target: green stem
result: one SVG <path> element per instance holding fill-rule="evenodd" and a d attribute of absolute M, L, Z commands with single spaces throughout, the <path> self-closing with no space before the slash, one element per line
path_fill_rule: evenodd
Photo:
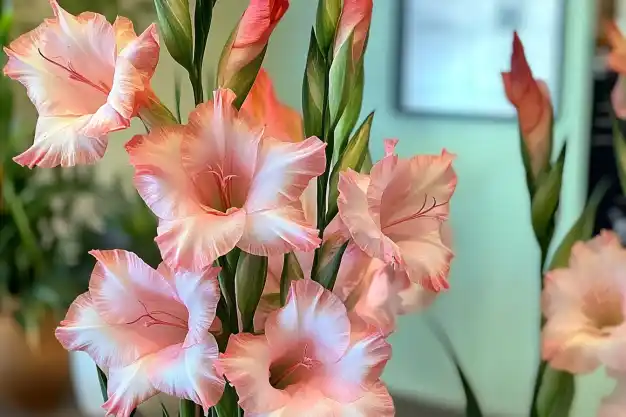
<path fill-rule="evenodd" d="M 179 417 L 198 417 L 202 415 L 201 411 L 199 412 L 200 408 L 192 401 L 185 399 L 181 399 L 179 402 Z"/>
<path fill-rule="evenodd" d="M 204 101 L 203 94 L 203 89 L 201 75 L 198 68 L 194 67 L 189 73 L 189 78 L 192 86 L 194 97 L 196 107 Z"/>

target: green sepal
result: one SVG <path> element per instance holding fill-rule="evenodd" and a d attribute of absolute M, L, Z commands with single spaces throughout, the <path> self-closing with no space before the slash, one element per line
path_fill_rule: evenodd
<path fill-rule="evenodd" d="M 326 218 L 326 224 L 329 224 L 338 212 L 337 206 L 337 202 L 339 195 L 338 188 L 339 176 L 341 172 L 352 169 L 358 172 L 360 171 L 366 158 L 369 148 L 369 141 L 374 115 L 372 111 L 366 118 L 346 146 L 337 163 L 334 167 L 330 179 L 330 185 L 328 201 L 328 210 Z"/>
<path fill-rule="evenodd" d="M 334 40 L 342 8 L 342 0 L 320 0 L 318 4 L 315 27 L 315 31 L 317 35 L 319 48 L 326 54 L 330 51 Z"/>
<path fill-rule="evenodd" d="M 328 102 L 331 128 L 334 129 L 342 116 L 348 104 L 352 92 L 353 84 L 355 77 L 355 71 L 352 52 L 353 46 L 354 33 L 352 32 L 341 46 L 339 50 L 332 61 L 329 72 L 328 97 Z"/>
<path fill-rule="evenodd" d="M 326 72 L 326 61 L 322 52 L 320 51 L 315 32 L 312 30 L 304 76 L 303 80 L 302 105 L 303 111 L 305 136 L 308 137 L 314 136 L 322 139 L 324 134 L 323 129 L 324 105 L 326 86 L 325 76 Z"/>
<path fill-rule="evenodd" d="M 356 69 L 355 82 L 352 88 L 348 103 L 345 110 L 338 123 L 335 129 L 335 146 L 337 150 L 337 155 L 341 155 L 348 143 L 348 139 L 352 133 L 361 112 L 364 86 L 364 61 L 362 58 Z"/>
<path fill-rule="evenodd" d="M 242 252 L 238 260 L 235 278 L 237 306 L 239 311 L 244 332 L 254 332 L 254 327 L 253 325 L 255 312 L 260 300 L 265 286 L 268 264 L 268 258 L 264 256 L 259 256 Z"/>
<path fill-rule="evenodd" d="M 280 288 L 280 305 L 284 307 L 292 281 L 304 279 L 304 274 L 300 264 L 296 256 L 292 251 L 284 255 L 284 262 L 281 275 Z"/>
<path fill-rule="evenodd" d="M 154 3 L 157 15 L 157 21 L 166 46 L 172 58 L 182 66 L 189 71 L 193 70 L 192 58 L 193 52 L 193 43 L 192 26 L 188 0 L 154 0 Z"/>
<path fill-rule="evenodd" d="M 345 242 L 336 252 L 330 261 L 321 267 L 318 272 L 314 278 L 314 280 L 330 291 L 332 291 L 334 287 L 337 278 L 337 274 L 340 266 L 343 255 L 348 245 L 348 242 Z"/>

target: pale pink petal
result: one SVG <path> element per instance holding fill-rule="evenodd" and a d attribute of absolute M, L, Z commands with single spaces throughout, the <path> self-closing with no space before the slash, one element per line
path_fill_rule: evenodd
<path fill-rule="evenodd" d="M 378 381 L 367 388 L 366 394 L 352 403 L 339 406 L 339 414 L 343 417 L 393 417 L 395 414 L 393 400 L 386 387 L 382 382 Z"/>
<path fill-rule="evenodd" d="M 322 389 L 326 396 L 342 403 L 357 401 L 363 394 L 369 385 L 377 382 L 386 363 L 391 357 L 391 347 L 382 334 L 371 327 L 366 334 L 353 335 L 350 345 L 341 359 L 326 368 L 327 374 Z"/>
<path fill-rule="evenodd" d="M 267 43 L 269 37 L 274 27 L 286 12 L 289 6 L 289 0 L 252 0 L 243 15 L 239 23 L 238 30 L 235 39 L 235 47 L 242 47 L 250 44 L 261 43 Z"/>
<path fill-rule="evenodd" d="M 141 403 L 150 398 L 158 393 L 155 387 L 151 384 L 148 373 L 152 362 L 152 356 L 148 356 L 125 367 L 116 367 L 109 370 L 107 389 L 109 398 L 102 406 L 107 414 L 113 415 L 117 417 L 129 417 L 133 410 Z"/>
<path fill-rule="evenodd" d="M 240 111 L 247 117 L 250 122 L 264 127 L 264 131 L 265 135 L 282 141 L 291 142 L 297 142 L 304 139 L 304 135 L 302 117 L 298 112 L 280 102 L 277 96 L 271 79 L 265 69 L 261 68 L 253 85 Z"/>
<path fill-rule="evenodd" d="M 90 138 L 105 138 L 108 133 L 128 128 L 130 125 L 130 120 L 123 117 L 111 106 L 108 104 L 104 104 L 92 116 L 79 133 Z"/>
<path fill-rule="evenodd" d="M 217 343 L 211 334 L 206 333 L 197 343 L 185 348 L 182 344 L 172 345 L 152 356 L 148 372 L 150 381 L 156 389 L 164 393 L 180 398 L 188 399 L 202 406 L 206 412 L 221 399 L 226 381 L 217 372 L 215 368 L 219 353 Z"/>
<path fill-rule="evenodd" d="M 333 294 L 325 289 L 319 284 L 309 279 L 305 279 L 292 282 L 287 302 L 284 308 L 270 315 L 265 324 L 265 332 L 271 350 L 280 351 L 294 344 L 304 341 L 310 344 L 310 355 L 323 363 L 335 362 L 343 356 L 350 343 L 350 324 L 344 304 Z"/>
<path fill-rule="evenodd" d="M 611 394 L 605 397 L 602 402 L 598 411 L 598 417 L 626 417 L 626 373 L 608 372 L 610 376 L 616 380 L 616 384 L 614 389 Z"/>
<path fill-rule="evenodd" d="M 183 271 L 176 273 L 174 277 L 174 284 L 178 297 L 188 310 L 188 320 L 189 332 L 186 336 L 184 346 L 185 348 L 203 341 L 205 336 L 212 326 L 216 317 L 216 309 L 221 295 L 219 285 L 217 279 L 219 268 L 209 267 L 200 273 Z"/>
<path fill-rule="evenodd" d="M 599 338 L 587 333 L 584 325 L 581 325 L 581 318 L 573 317 L 570 319 L 565 318 L 557 320 L 549 320 L 544 327 L 542 333 L 542 358 L 550 363 L 550 366 L 555 369 L 562 370 L 577 374 L 584 374 L 589 373 L 597 369 L 600 365 L 599 352 L 602 347 L 602 342 Z"/>
<path fill-rule="evenodd" d="M 185 128 L 180 126 L 154 128 L 149 134 L 136 136 L 125 145 L 130 158 L 130 162 L 135 168 L 134 184 L 139 193 L 151 210 L 161 219 L 169 220 L 204 213 L 198 201 L 194 186 L 183 169 L 181 159 L 181 143 L 187 132 Z"/>
<path fill-rule="evenodd" d="M 140 73 L 131 63 L 128 59 L 122 56 L 118 56 L 116 64 L 116 68 L 112 85 L 111 90 L 108 96 L 107 101 L 108 105 L 115 109 L 124 118 L 129 119 L 133 117 L 137 104 L 138 95 L 143 93 L 145 88 L 144 81 Z"/>
<path fill-rule="evenodd" d="M 306 251 L 311 251 L 318 247 L 321 241 L 318 235 L 318 231 L 308 224 L 301 209 L 293 206 L 284 206 L 279 208 L 253 212 L 247 215 L 245 229 L 237 246 L 247 252 L 258 255 L 266 256 L 283 254 L 293 250 Z"/>
<path fill-rule="evenodd" d="M 317 222 L 317 179 L 311 179 L 308 185 L 303 192 L 300 200 L 302 204 L 303 209 L 306 221 L 311 225 L 316 226 Z M 325 235 L 326 233 L 330 234 L 334 232 L 333 227 L 335 224 L 332 220 L 325 230 Z"/>
<path fill-rule="evenodd" d="M 243 210 L 231 209 L 226 214 L 213 211 L 184 218 L 169 220 L 161 220 L 157 231 L 158 235 L 156 240 L 164 260 L 169 266 L 176 269 L 180 268 L 197 271 L 211 265 L 218 257 L 226 254 L 235 247 L 242 235 L 246 224 L 246 215 Z"/>
<path fill-rule="evenodd" d="M 615 84 L 611 93 L 611 103 L 616 116 L 620 119 L 626 119 L 626 79 L 623 75 L 619 75 L 616 84 Z"/>
<path fill-rule="evenodd" d="M 40 117 L 37 123 L 34 144 L 23 153 L 15 157 L 14 161 L 21 165 L 30 167 L 38 166 L 48 168 L 60 165 L 64 167 L 73 166 L 79 164 L 93 164 L 104 155 L 108 143 L 107 137 L 91 138 L 78 133 L 90 122 L 91 116 L 84 116 Z"/>
<path fill-rule="evenodd" d="M 381 259 L 390 264 L 401 264 L 401 257 L 399 249 L 393 241 L 383 234 L 379 225 L 370 211 L 366 192 L 370 179 L 366 176 L 352 170 L 340 173 L 338 188 L 340 195 L 338 201 L 339 214 L 355 242 L 364 252 L 371 256 Z"/>
<path fill-rule="evenodd" d="M 95 307 L 99 313 L 108 323 L 122 325 L 127 324 L 137 328 L 137 332 L 144 336 L 145 342 L 155 351 L 168 345 L 182 341 L 187 333 L 187 310 L 184 305 L 176 301 L 174 288 L 161 275 L 146 264 L 133 253 L 119 250 L 111 251 L 93 251 L 89 252 L 98 260 L 91 277 L 89 291 Z M 162 321 L 176 325 L 143 325 L 156 320 Z"/>
<path fill-rule="evenodd" d="M 129 119 L 135 115 L 139 106 L 147 97 L 150 80 L 154 74 L 159 58 L 159 47 L 158 36 L 156 32 L 156 26 L 152 23 L 142 34 L 131 41 L 120 53 L 116 61 L 115 72 L 112 87 L 107 102 L 124 117 Z"/>
<path fill-rule="evenodd" d="M 272 387 L 269 381 L 269 373 L 271 358 L 270 346 L 269 346 L 264 335 L 257 336 L 245 333 L 241 333 L 231 336 L 225 352 L 219 360 L 219 368 L 230 382 L 235 386 L 239 397 L 239 403 L 246 413 L 254 414 L 268 413 L 282 408 L 288 401 L 289 395 Z"/>
<path fill-rule="evenodd" d="M 193 180 L 198 191 L 202 197 L 204 205 L 223 212 L 232 207 L 243 207 L 252 179 L 256 165 L 261 131 L 249 127 L 243 120 L 239 119 L 232 103 L 235 97 L 231 90 L 218 89 L 215 93 L 215 100 L 200 105 L 189 115 L 189 133 L 185 138 L 182 145 L 182 161 L 188 176 Z"/>
<path fill-rule="evenodd" d="M 310 180 L 322 174 L 325 169 L 325 150 L 326 144 L 313 136 L 301 142 L 293 143 L 282 142 L 267 137 L 262 141 L 260 153 L 256 169 L 245 205 L 246 210 L 250 213 L 278 207 L 298 201 L 309 184 Z"/>
<path fill-rule="evenodd" d="M 146 335 L 139 326 L 109 324 L 102 318 L 96 309 L 92 300 L 87 292 L 77 298 L 71 305 L 65 318 L 55 332 L 56 337 L 64 348 L 70 351 L 84 351 L 100 366 L 104 367 L 115 366 L 126 366 L 142 356 L 154 351 L 153 343 L 147 343 Z"/>
<path fill-rule="evenodd" d="M 408 160 L 398 161 L 392 175 L 385 175 L 384 170 L 380 169 L 381 165 L 375 164 L 371 172 L 371 184 L 368 190 L 368 198 L 371 210 L 380 214 L 380 222 L 383 229 L 408 222 L 419 217 L 427 217 L 442 220 L 447 219 L 449 208 L 448 203 L 456 187 L 457 178 L 452 166 L 454 156 L 444 150 L 441 156 L 431 155 L 417 155 Z"/>
<path fill-rule="evenodd" d="M 428 218 L 419 218 L 395 225 L 386 230 L 387 235 L 394 240 L 400 251 L 409 278 L 412 282 L 420 284 L 429 289 L 437 291 L 450 288 L 447 279 L 453 255 L 452 251 L 443 244 L 440 229 L 440 220 Z"/>
<path fill-rule="evenodd" d="M 159 39 L 156 24 L 153 23 L 149 26 L 137 37 L 128 42 L 120 52 L 118 56 L 124 58 L 137 69 L 144 80 L 149 80 L 153 75 L 158 64 L 160 48 Z"/>
<path fill-rule="evenodd" d="M 117 16 L 112 26 L 115 33 L 117 52 L 118 53 L 127 46 L 130 42 L 135 40 L 137 36 L 135 31 L 133 22 L 129 19 L 121 16 Z"/>

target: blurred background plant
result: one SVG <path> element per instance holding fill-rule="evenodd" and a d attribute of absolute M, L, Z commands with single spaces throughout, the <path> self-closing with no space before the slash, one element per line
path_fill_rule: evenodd
<path fill-rule="evenodd" d="M 35 120 L 29 108 L 22 109 L 16 101 L 13 88 L 21 88 L 4 77 L 0 77 L 0 311 L 3 315 L 12 314 L 34 339 L 39 334 L 38 325 L 46 314 L 53 313 L 62 317 L 69 303 L 80 293 L 85 291 L 94 262 L 87 252 L 94 248 L 121 248 L 135 251 L 148 262 L 156 266 L 159 261 L 158 249 L 153 241 L 156 231 L 156 220 L 136 194 L 127 195 L 118 182 L 106 186 L 96 181 L 93 167 L 80 167 L 76 169 L 27 169 L 13 162 L 12 158 L 30 146 L 34 133 Z M 17 22 L 13 17 L 20 7 L 27 7 L 27 2 L 12 2 L 4 0 L 0 17 L 0 41 L 5 47 L 14 35 L 32 29 L 39 20 Z M 116 0 L 93 0 L 89 9 L 106 15 L 110 20 L 114 19 L 120 9 Z M 131 10 L 125 5 L 124 14 L 131 17 L 140 15 L 144 7 L 150 9 L 151 1 L 136 1 Z M 84 10 L 84 2 L 77 0 L 66 0 L 59 3 L 69 11 L 78 14 Z M 6 55 L 0 56 L 0 66 L 5 67 Z M 29 13 L 19 14 L 28 17 Z"/>

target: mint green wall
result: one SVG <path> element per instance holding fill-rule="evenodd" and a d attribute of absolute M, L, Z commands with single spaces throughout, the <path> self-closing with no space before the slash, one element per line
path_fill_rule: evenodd
<path fill-rule="evenodd" d="M 538 253 L 529 223 L 528 203 L 518 149 L 516 124 L 465 120 L 421 118 L 399 114 L 395 108 L 394 90 L 397 76 L 398 0 L 377 0 L 367 59 L 364 111 L 377 110 L 372 139 L 372 151 L 376 159 L 382 154 L 382 138 L 395 137 L 400 139 L 399 152 L 405 156 L 416 153 L 437 153 L 444 147 L 458 155 L 455 165 L 459 176 L 458 188 L 452 206 L 452 222 L 455 233 L 456 256 L 451 277 L 452 289 L 441 297 L 427 315 L 442 321 L 450 335 L 487 411 L 504 415 L 523 416 L 528 406 L 532 376 L 537 359 L 538 285 Z M 586 189 L 587 145 L 589 131 L 592 43 L 595 3 L 587 0 L 568 0 L 563 111 L 558 123 L 558 138 L 568 137 L 568 155 L 562 199 L 562 227 L 571 225 L 584 203 Z M 392 338 L 394 356 L 385 373 L 385 379 L 392 390 L 427 400 L 444 402 L 457 406 L 463 405 L 463 394 L 453 368 L 425 325 L 423 316 L 412 316 L 401 319 L 398 331 Z M 300 107 L 300 89 L 307 45 L 315 8 L 315 1 L 293 0 L 291 9 L 273 37 L 265 65 L 274 77 L 280 97 L 295 106 Z M 209 46 L 209 58 L 214 63 L 227 36 L 247 2 L 243 0 L 223 0 L 219 3 Z M 581 381 L 573 417 L 593 416 L 599 399 L 611 386 L 599 373 Z M 155 84 L 158 94 L 171 103 L 173 64 L 166 58 L 160 67 Z M 107 157 L 109 161 L 126 162 L 119 140 Z M 186 111 L 191 108 L 191 96 L 186 88 Z M 557 237 L 565 232 L 561 226 Z M 128 137 L 128 132 L 117 136 Z"/>

